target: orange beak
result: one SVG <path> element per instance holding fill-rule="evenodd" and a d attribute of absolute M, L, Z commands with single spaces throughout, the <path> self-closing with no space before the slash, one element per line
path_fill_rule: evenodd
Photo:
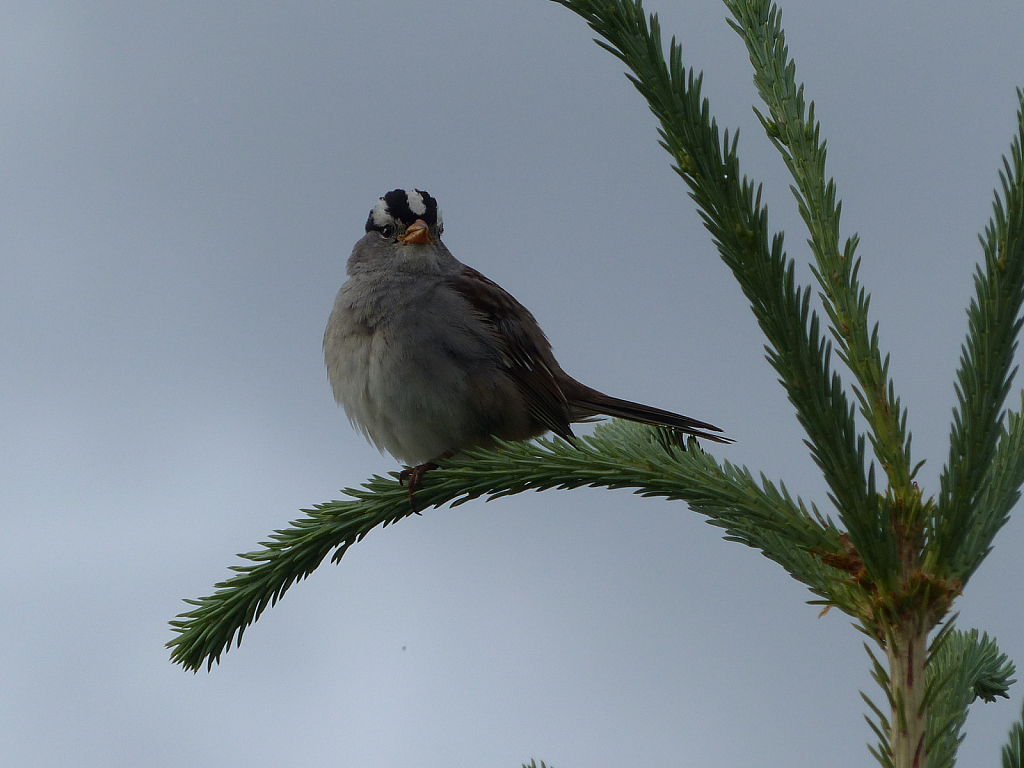
<path fill-rule="evenodd" d="M 398 237 L 399 241 L 407 243 L 430 244 L 434 242 L 434 239 L 427 224 L 422 219 L 418 219 L 409 225 L 404 234 Z"/>

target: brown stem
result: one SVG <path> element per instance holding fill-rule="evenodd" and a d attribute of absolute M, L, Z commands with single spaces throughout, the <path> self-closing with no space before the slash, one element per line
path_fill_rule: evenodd
<path fill-rule="evenodd" d="M 894 628 L 887 644 L 887 650 L 894 706 L 891 719 L 891 740 L 894 768 L 925 768 L 927 763 L 925 747 L 925 738 L 927 715 L 923 707 L 925 688 L 925 665 L 927 649 L 927 631 L 923 622 L 916 617 L 911 617 L 904 620 Z"/>

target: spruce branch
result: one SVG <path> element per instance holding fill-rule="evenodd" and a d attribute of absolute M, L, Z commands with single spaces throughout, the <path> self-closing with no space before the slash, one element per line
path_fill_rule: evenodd
<path fill-rule="evenodd" d="M 818 317 L 810 308 L 811 288 L 796 285 L 794 265 L 783 250 L 783 234 L 768 235 L 766 206 L 761 204 L 761 189 L 740 174 L 736 134 L 730 142 L 727 130 L 720 141 L 717 123 L 711 116 L 708 100 L 701 97 L 701 78 L 682 66 L 682 49 L 673 38 L 665 59 L 657 14 L 647 17 L 640 2 L 625 0 L 554 0 L 580 15 L 602 38 L 594 41 L 620 59 L 631 72 L 627 76 L 644 97 L 660 123 L 661 144 L 675 159 L 675 170 L 683 177 L 723 260 L 731 268 L 768 340 L 767 358 L 778 373 L 808 437 L 808 445 L 831 490 L 831 497 L 870 578 L 894 590 L 898 559 L 892 538 L 879 528 L 880 510 L 873 472 L 865 472 L 865 438 L 857 434 L 853 413 L 838 375 L 830 371 L 831 343 L 821 335 Z"/>
<path fill-rule="evenodd" d="M 1011 728 L 1009 735 L 1007 744 L 1003 746 L 1002 753 L 1002 768 L 1024 768 L 1024 714 L 1022 714 L 1022 719 L 1016 722 Z"/>
<path fill-rule="evenodd" d="M 169 622 L 176 635 L 166 644 L 171 650 L 171 660 L 190 670 L 197 671 L 206 663 L 209 669 L 234 642 L 240 646 L 244 631 L 260 617 L 265 609 L 274 605 L 295 582 L 305 578 L 317 568 L 327 554 L 334 550 L 333 561 L 338 562 L 350 546 L 361 540 L 375 527 L 388 525 L 413 514 L 407 490 L 400 487 L 396 480 L 374 476 L 358 489 L 345 489 L 353 501 L 318 504 L 311 510 L 302 510 L 306 516 L 291 522 L 288 528 L 275 530 L 266 541 L 258 543 L 263 549 L 238 555 L 253 564 L 229 566 L 237 575 L 216 584 L 214 595 L 184 601 L 196 607 Z"/>
<path fill-rule="evenodd" d="M 888 373 L 889 355 L 883 359 L 880 349 L 877 324 L 869 331 L 868 313 L 870 298 L 858 282 L 859 258 L 854 259 L 858 236 L 847 238 L 841 251 L 839 246 L 841 205 L 833 178 L 826 179 L 826 143 L 820 139 L 820 125 L 814 114 L 814 103 L 805 104 L 803 84 L 796 85 L 796 64 L 789 56 L 782 25 L 782 13 L 770 0 L 724 1 L 734 18 L 728 22 L 745 42 L 754 71 L 754 83 L 769 112 L 767 116 L 754 109 L 767 134 L 783 158 L 796 184 L 791 188 L 810 236 L 808 241 L 815 260 L 812 270 L 821 289 L 821 297 L 841 359 L 855 376 L 854 390 L 867 423 L 874 452 L 888 477 L 890 489 L 907 502 L 899 506 L 912 518 L 921 510 L 910 464 L 910 435 L 906 431 L 906 416 Z M 905 525 L 915 525 L 917 520 L 907 519 Z"/>
<path fill-rule="evenodd" d="M 956 753 L 964 738 L 962 731 L 972 703 L 979 699 L 985 702 L 993 702 L 997 697 L 1008 698 L 1008 688 L 1014 681 L 1015 666 L 998 648 L 994 640 L 974 629 L 967 633 L 954 630 L 929 659 L 925 699 L 930 715 L 927 731 L 928 768 L 952 768 L 955 762 Z"/>
<path fill-rule="evenodd" d="M 784 40 L 778 8 L 765 0 L 724 0 L 734 15 L 733 27 L 745 40 L 768 116 L 757 114 L 796 181 L 793 191 L 808 230 L 816 264 L 812 266 L 841 359 L 854 373 L 856 394 L 871 432 L 872 447 L 889 480 L 884 494 L 876 493 L 873 469 L 864 474 L 864 438 L 856 434 L 838 375 L 829 372 L 831 345 L 819 336 L 817 315 L 809 310 L 810 289 L 795 286 L 792 265 L 783 253 L 781 233 L 768 239 L 767 214 L 752 183 L 739 177 L 735 135 L 730 145 L 727 132 L 721 144 L 706 100 L 700 100 L 700 78 L 683 68 L 681 49 L 672 39 L 666 64 L 656 14 L 648 21 L 639 0 L 555 0 L 580 14 L 603 39 L 595 41 L 628 65 L 628 78 L 647 100 L 659 122 L 662 145 L 672 154 L 723 260 L 731 267 L 768 339 L 768 354 L 808 435 L 811 450 L 829 485 L 850 545 L 846 558 L 821 557 L 824 564 L 845 566 L 865 603 L 860 626 L 884 648 L 891 673 L 883 679 L 891 709 L 884 738 L 873 752 L 883 764 L 904 768 L 922 765 L 928 750 L 927 634 L 946 613 L 970 572 L 962 566 L 979 563 L 1017 494 L 1015 440 L 1020 425 L 1012 422 L 1000 443 L 1002 463 L 1010 478 L 986 477 L 1002 430 L 1000 408 L 1008 390 L 1017 333 L 1021 282 L 1020 251 L 1020 139 L 1013 145 L 1014 166 L 1004 160 L 1003 200 L 997 196 L 995 223 L 989 227 L 988 272 L 996 265 L 1009 274 L 981 312 L 972 305 L 971 332 L 958 387 L 964 417 L 956 412 L 950 464 L 958 476 L 943 479 L 942 510 L 923 498 L 913 481 L 907 420 L 880 349 L 878 327 L 869 325 L 867 292 L 859 285 L 855 236 L 839 247 L 840 210 L 834 181 L 825 177 L 825 148 L 811 103 L 807 108 Z M 985 478 L 991 481 L 984 509 L 975 508 Z M 993 293 L 990 283 L 979 283 L 979 298 Z M 985 334 L 998 323 L 1001 334 Z"/>
<path fill-rule="evenodd" d="M 982 480 L 973 513 L 967 521 L 956 550 L 959 560 L 950 567 L 963 583 L 971 576 L 991 550 L 995 535 L 1009 519 L 1009 513 L 1021 496 L 1020 488 L 1024 481 L 1024 393 L 1022 393 L 1020 410 L 1016 412 L 1008 411 L 1001 427 L 995 452 Z"/>
<path fill-rule="evenodd" d="M 483 496 L 490 499 L 530 490 L 565 489 L 583 487 L 629 488 L 639 495 L 684 500 L 726 531 L 728 537 L 761 550 L 826 601 L 855 616 L 859 612 L 845 572 L 823 564 L 817 553 L 841 553 L 840 533 L 831 522 L 762 477 L 759 484 L 746 469 L 715 461 L 691 440 L 685 450 L 666 444 L 657 429 L 626 422 L 615 421 L 597 426 L 592 436 L 578 438 L 575 446 L 558 439 L 502 444 L 498 449 L 470 451 L 465 459 L 448 461 L 427 475 L 415 498 L 420 509 L 460 504 Z M 250 563 L 231 567 L 237 574 L 216 585 L 213 595 L 188 602 L 195 607 L 170 623 L 178 635 L 168 643 L 172 660 L 193 671 L 213 665 L 260 615 L 280 598 L 293 583 L 310 575 L 330 552 L 337 563 L 352 544 L 361 540 L 375 527 L 386 526 L 412 514 L 407 490 L 397 482 L 397 472 L 391 478 L 373 477 L 359 489 L 345 489 L 348 499 L 319 505 L 260 544 L 263 549 L 239 555 Z"/>
<path fill-rule="evenodd" d="M 1013 362 L 1022 321 L 1019 316 L 1024 296 L 1024 102 L 1024 91 L 1018 90 L 1018 132 L 1012 142 L 1009 158 L 1004 157 L 1000 178 L 1002 190 L 995 193 L 994 213 L 981 240 L 985 261 L 975 271 L 975 295 L 968 309 L 968 335 L 962 351 L 956 386 L 957 405 L 953 413 L 949 459 L 941 475 L 938 506 L 928 534 L 934 545 L 932 554 L 936 568 L 965 582 L 983 558 L 992 539 L 971 535 L 980 528 L 995 533 L 1005 515 L 1001 505 L 982 508 L 977 502 L 984 497 L 1002 429 L 1003 405 L 1016 371 Z"/>

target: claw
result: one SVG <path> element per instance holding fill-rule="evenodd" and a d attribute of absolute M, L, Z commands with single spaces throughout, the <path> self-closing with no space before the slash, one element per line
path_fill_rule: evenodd
<path fill-rule="evenodd" d="M 401 486 L 408 482 L 408 490 L 411 507 L 414 513 L 421 514 L 416 508 L 414 496 L 415 491 L 421 487 L 423 477 L 428 471 L 438 468 L 439 464 L 432 462 L 427 462 L 414 467 L 402 470 L 399 474 L 399 481 Z"/>

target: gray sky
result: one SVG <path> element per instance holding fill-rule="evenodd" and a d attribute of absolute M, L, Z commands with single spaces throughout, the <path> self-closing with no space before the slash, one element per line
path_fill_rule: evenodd
<path fill-rule="evenodd" d="M 837 610 L 820 620 L 806 590 L 754 551 L 729 543 L 685 506 L 598 490 L 535 494 L 435 511 L 374 532 L 335 566 L 325 565 L 261 619 L 211 673 L 187 674 L 167 661 L 168 620 L 226 576 L 235 558 L 306 508 L 395 465 L 353 432 L 329 393 L 319 344 L 349 251 L 378 195 L 399 186 L 427 188 L 444 208 L 447 246 L 532 308 L 566 370 L 592 386 L 720 424 L 738 442 L 714 454 L 784 480 L 793 492 L 829 507 L 790 407 L 766 361 L 754 319 L 656 141 L 654 118 L 580 19 L 550 2 L 61 2 L 6 0 L 0 6 L 0 498 L 0 748 L 9 766 L 516 766 L 534 756 L 559 768 L 680 765 L 857 766 L 871 764 L 858 688 L 877 698 L 858 634 Z M 913 432 L 923 485 L 932 493 L 947 450 L 955 368 L 997 169 L 1014 131 L 1015 87 L 1024 83 L 1024 8 L 1018 0 L 850 2 L 785 2 L 787 37 L 829 143 L 829 166 L 844 200 L 844 234 L 861 233 L 862 274 Z M 758 128 L 747 55 L 718 2 L 650 2 L 704 78 L 720 126 L 740 127 L 743 171 L 764 182 L 774 228 L 787 230 L 789 251 L 802 266 L 809 258 L 782 164 Z M 986 629 L 1024 665 L 1021 567 L 1024 525 L 1014 517 L 961 600 L 961 627 Z M 974 708 L 962 764 L 992 766 L 1022 699 L 1017 687 L 1010 701 Z"/>

